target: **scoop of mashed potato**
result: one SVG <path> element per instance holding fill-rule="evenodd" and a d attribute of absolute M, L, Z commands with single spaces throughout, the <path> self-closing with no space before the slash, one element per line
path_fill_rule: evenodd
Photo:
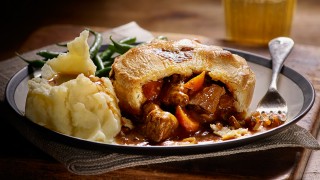
<path fill-rule="evenodd" d="M 89 53 L 89 47 L 87 43 L 87 39 L 89 35 L 89 31 L 83 31 L 76 39 L 68 44 L 68 53 L 61 54 L 56 58 L 50 60 L 45 64 L 41 70 L 42 77 L 34 78 L 28 82 L 29 89 L 26 102 L 26 117 L 39 124 L 53 130 L 64 134 L 95 141 L 110 143 L 114 142 L 114 137 L 121 131 L 121 114 L 118 105 L 118 100 L 115 94 L 111 81 L 107 78 L 99 78 L 94 76 L 96 68 L 91 59 Z"/>

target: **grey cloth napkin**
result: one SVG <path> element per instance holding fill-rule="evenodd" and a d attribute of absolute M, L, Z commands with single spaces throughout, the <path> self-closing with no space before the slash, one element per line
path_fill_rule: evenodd
<path fill-rule="evenodd" d="M 14 114 L 5 118 L 12 123 L 12 124 L 22 135 L 36 146 L 60 162 L 64 164 L 69 171 L 80 175 L 91 175 L 100 174 L 123 168 L 145 165 L 172 162 L 183 161 L 224 156 L 261 151 L 278 148 L 293 147 L 298 147 L 312 149 L 320 149 L 320 146 L 316 139 L 305 129 L 297 125 L 292 125 L 284 131 L 270 137 L 252 143 L 223 150 L 189 155 L 142 155 L 124 154 L 116 152 L 112 152 L 106 149 L 90 149 L 60 141 L 59 139 L 53 138 L 48 134 L 26 122 L 16 117 Z M 115 28 L 110 31 L 104 33 L 104 36 L 108 37 L 112 34 L 115 39 L 130 36 L 136 36 L 139 41 L 147 41 L 153 38 L 152 34 L 138 26 L 134 21 L 125 25 Z M 27 64 L 16 58 L 13 58 L 0 63 L 0 100 L 2 104 L 4 101 L 4 94 L 6 85 L 11 76 Z M 30 58 L 36 53 L 33 51 L 23 55 Z M 51 46 L 42 48 L 45 49 L 51 49 Z M 6 104 L 6 108 L 10 108 Z"/>
<path fill-rule="evenodd" d="M 312 149 L 320 149 L 320 146 L 315 138 L 305 129 L 297 125 L 292 125 L 291 127 L 282 132 L 268 138 L 252 143 L 246 145 L 219 151 L 187 155 L 145 155 L 125 154 L 117 153 L 106 150 L 100 150 L 81 148 L 69 144 L 65 144 L 50 138 L 45 134 L 34 130 L 25 126 L 18 126 L 18 130 L 30 141 L 42 150 L 50 155 L 60 162 L 64 164 L 69 171 L 80 175 L 92 175 L 101 174 L 123 168 L 145 165 L 164 163 L 179 161 L 191 161 L 197 159 L 210 158 L 246 153 L 269 150 L 278 148 L 298 147 Z"/>

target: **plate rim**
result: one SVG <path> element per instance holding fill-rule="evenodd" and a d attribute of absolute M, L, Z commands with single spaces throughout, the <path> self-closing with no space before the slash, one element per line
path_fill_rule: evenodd
<path fill-rule="evenodd" d="M 284 65 L 281 71 L 282 74 L 294 82 L 302 90 L 304 99 L 303 105 L 299 113 L 289 122 L 267 131 L 263 133 L 254 134 L 247 137 L 206 144 L 199 144 L 183 146 L 144 146 L 128 145 L 110 144 L 92 141 L 60 133 L 61 132 L 54 131 L 35 123 L 24 116 L 20 111 L 15 103 L 14 96 L 16 89 L 23 79 L 30 75 L 30 68 L 27 66 L 15 73 L 9 80 L 5 89 L 5 102 L 9 105 L 11 110 L 14 111 L 16 116 L 15 121 L 22 121 L 17 123 L 22 123 L 32 129 L 43 133 L 57 141 L 66 145 L 87 149 L 94 149 L 119 153 L 132 154 L 167 155 L 196 154 L 217 151 L 248 144 L 276 134 L 284 130 L 297 122 L 310 111 L 315 101 L 315 90 L 311 82 L 301 74 L 291 68 Z M 265 67 L 271 69 L 271 60 L 266 57 L 250 52 L 232 48 L 224 47 L 222 48 L 243 57 L 248 61 Z M 306 91 L 310 92 L 307 94 L 303 93 Z M 91 148 L 94 144 L 95 148 Z"/>

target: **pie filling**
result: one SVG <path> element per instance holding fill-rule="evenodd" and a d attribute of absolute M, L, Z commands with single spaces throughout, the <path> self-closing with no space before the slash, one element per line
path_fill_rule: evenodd
<path fill-rule="evenodd" d="M 157 81 L 151 81 L 142 86 L 143 93 L 147 100 L 142 106 L 141 112 L 141 116 L 135 119 L 135 127 L 129 127 L 124 126 L 116 138 L 116 142 L 120 144 L 144 146 L 153 145 L 167 146 L 176 145 L 201 144 L 232 139 L 264 131 L 278 126 L 284 123 L 287 115 L 280 112 L 270 112 L 266 113 L 252 112 L 250 116 L 246 116 L 246 112 L 238 112 L 235 107 L 236 101 L 232 94 L 222 82 L 213 81 L 205 72 L 188 77 L 176 74 Z"/>
<path fill-rule="evenodd" d="M 204 72 L 188 77 L 176 74 L 157 81 L 151 81 L 142 86 L 143 93 L 147 100 L 142 106 L 142 114 L 136 122 L 140 123 L 132 130 L 124 129 L 117 138 L 119 144 L 135 144 L 144 143 L 163 145 L 168 141 L 197 141 L 195 143 L 206 141 L 210 141 L 220 139 L 211 132 L 210 124 L 220 124 L 224 126 L 232 126 L 236 128 L 242 127 L 245 122 L 237 119 L 244 119 L 244 113 L 237 112 L 234 106 L 235 100 L 231 94 L 223 83 L 214 81 Z"/>

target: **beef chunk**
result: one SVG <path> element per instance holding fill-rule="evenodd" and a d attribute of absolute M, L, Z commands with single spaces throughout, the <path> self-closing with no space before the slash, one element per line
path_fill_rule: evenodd
<path fill-rule="evenodd" d="M 143 108 L 144 113 L 143 117 L 144 123 L 142 127 L 142 131 L 145 136 L 149 139 L 154 142 L 160 142 L 166 139 L 177 129 L 179 124 L 175 116 L 172 114 L 168 112 L 164 111 L 157 105 L 151 102 L 150 103 L 146 103 Z"/>
<path fill-rule="evenodd" d="M 189 104 L 201 107 L 201 108 L 209 113 L 215 113 L 216 110 L 220 100 L 220 97 L 226 93 L 225 88 L 215 84 L 212 84 L 211 86 L 203 88 L 203 89 L 192 97 L 191 98 Z"/>

